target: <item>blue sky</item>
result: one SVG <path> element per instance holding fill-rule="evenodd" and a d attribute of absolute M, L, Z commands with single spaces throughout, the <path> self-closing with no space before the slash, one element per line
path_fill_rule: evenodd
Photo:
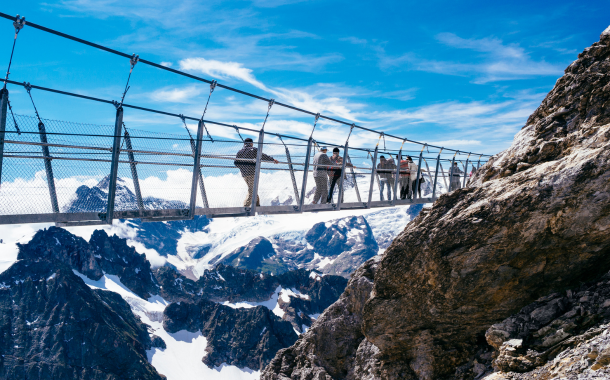
<path fill-rule="evenodd" d="M 214 1 L 160 1 L 70 0 L 51 2 L 25 1 L 3 3 L 0 11 L 13 15 L 18 13 L 39 24 L 157 62 L 265 96 L 393 134 L 457 149 L 493 154 L 509 146 L 514 135 L 579 52 L 599 39 L 599 35 L 610 23 L 608 2 L 558 1 L 514 1 L 510 2 L 468 1 L 304 1 L 292 0 Z M 111 99 L 120 99 L 129 69 L 128 60 L 27 27 L 19 35 L 10 79 Z M 199 117 L 208 95 L 209 86 L 138 63 L 125 102 Z M 33 95 L 42 117 L 98 124 L 113 124 L 114 107 L 34 91 Z M 214 91 L 206 118 L 259 129 L 266 112 L 267 104 L 224 90 Z M 267 129 L 307 137 L 314 119 L 274 106 Z M 127 110 L 124 120 L 129 127 L 173 133 L 181 132 L 180 120 Z M 5 73 L 14 31 L 9 20 L 0 20 L 0 70 Z M 330 122 L 321 122 L 314 136 L 323 141 L 344 141 L 349 129 Z M 9 87 L 15 111 L 22 114 L 34 114 L 23 88 Z M 357 133 L 351 141 L 360 146 L 374 146 L 376 137 L 365 133 Z M 215 136 L 235 137 L 233 129 L 211 128 Z M 401 145 L 388 139 L 389 146 Z"/>

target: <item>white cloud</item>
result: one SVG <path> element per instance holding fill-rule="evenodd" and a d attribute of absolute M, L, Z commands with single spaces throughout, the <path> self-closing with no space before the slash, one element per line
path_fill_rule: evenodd
<path fill-rule="evenodd" d="M 178 102 L 178 103 L 191 101 L 195 97 L 201 94 L 202 90 L 199 86 L 191 86 L 180 89 L 178 88 L 172 88 L 160 89 L 155 91 L 150 94 L 150 98 L 155 101 L 164 102 Z"/>
<path fill-rule="evenodd" d="M 255 78 L 251 69 L 243 67 L 243 64 L 235 62 L 225 62 L 214 60 L 208 60 L 204 58 L 189 58 L 181 60 L 179 63 L 181 71 L 182 70 L 198 72 L 211 76 L 218 79 L 223 79 L 232 78 L 241 80 L 263 90 L 268 91 L 267 87 Z"/>
<path fill-rule="evenodd" d="M 159 63 L 161 64 L 160 65 L 167 67 L 170 67 L 174 64 L 171 62 L 163 61 Z"/>
<path fill-rule="evenodd" d="M 451 33 L 442 33 L 437 36 L 437 40 L 443 44 L 454 48 L 472 50 L 483 54 L 477 58 L 477 63 L 470 63 L 425 59 L 411 53 L 407 53 L 397 57 L 390 57 L 385 54 L 382 48 L 379 52 L 381 69 L 397 68 L 396 67 L 456 76 L 475 76 L 475 83 L 485 83 L 497 81 L 521 79 L 539 76 L 558 76 L 562 74 L 564 65 L 553 64 L 545 61 L 532 59 L 525 49 L 516 44 L 504 44 L 502 40 L 496 38 L 466 39 Z"/>

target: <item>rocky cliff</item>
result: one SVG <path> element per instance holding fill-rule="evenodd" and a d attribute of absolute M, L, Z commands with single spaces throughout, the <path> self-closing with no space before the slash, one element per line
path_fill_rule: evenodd
<path fill-rule="evenodd" d="M 345 324 L 351 323 L 353 328 L 328 331 L 327 340 L 342 341 L 344 348 L 326 351 L 324 343 L 307 334 L 291 348 L 281 351 L 263 373 L 262 379 L 304 379 L 302 367 L 322 379 L 384 379 L 403 378 L 424 379 L 467 378 L 474 372 L 465 369 L 475 356 L 489 356 L 480 352 L 486 330 L 540 297 L 569 288 L 600 275 L 610 269 L 610 72 L 610 29 L 598 41 L 578 56 L 516 137 L 510 148 L 492 158 L 475 176 L 468 187 L 440 197 L 429 213 L 416 217 L 387 249 L 378 265 L 370 293 L 363 308 L 360 301 L 344 301 L 350 285 L 341 299 L 352 313 L 337 318 Z M 350 284 L 371 279 L 359 271 L 350 279 Z M 331 357 L 345 355 L 345 360 L 337 361 Z M 324 321 L 322 316 L 311 331 Z"/>

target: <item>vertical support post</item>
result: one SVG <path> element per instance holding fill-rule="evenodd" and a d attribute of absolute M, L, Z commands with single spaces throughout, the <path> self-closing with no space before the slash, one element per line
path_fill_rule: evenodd
<path fill-rule="evenodd" d="M 134 185 L 137 204 L 140 211 L 144 211 L 144 207 L 140 188 L 139 179 L 137 172 L 136 164 L 134 156 L 133 149 L 131 142 L 130 136 L 126 128 L 124 131 L 124 135 L 126 147 L 128 151 L 128 155 L 132 177 Z"/>
<path fill-rule="evenodd" d="M 432 183 L 432 181 L 431 172 L 428 164 L 426 160 L 424 158 L 424 162 L 426 166 L 427 170 L 427 174 L 429 178 L 430 183 Z"/>
<path fill-rule="evenodd" d="M 376 164 L 378 152 L 378 147 L 375 148 L 373 159 L 372 162 L 372 169 L 370 183 L 368 198 L 368 201 L 365 207 L 367 209 L 369 209 L 371 205 L 372 197 L 373 193 L 374 181 L 376 177 L 377 172 L 376 169 Z"/>
<path fill-rule="evenodd" d="M 108 196 L 108 200 L 106 218 L 106 224 L 112 224 L 115 203 L 116 187 L 116 182 L 118 174 L 118 164 L 120 153 L 120 148 L 122 132 L 123 109 L 121 105 L 117 107 L 116 114 L 114 134 L 111 164 L 111 169 L 109 179 Z"/>
<path fill-rule="evenodd" d="M 339 190 L 338 194 L 337 207 L 336 209 L 337 211 L 341 209 L 341 203 L 343 202 L 344 184 L 345 171 L 348 152 L 348 142 L 346 142 L 344 149 L 344 154 L 342 162 L 341 175 L 339 182 Z"/>
<path fill-rule="evenodd" d="M 199 187 L 201 192 L 202 200 L 204 208 L 209 208 L 209 202 L 208 204 L 207 194 L 205 188 L 201 168 L 199 165 L 198 169 L 199 171 L 198 175 L 198 179 Z M 194 140 L 190 136 L 190 141 L 191 147 L 193 154 L 194 158 L 197 150 L 197 148 Z"/>
<path fill-rule="evenodd" d="M 51 159 L 49 148 L 47 145 L 42 145 L 42 150 L 44 159 L 45 169 L 50 196 L 51 203 L 52 209 L 54 213 L 59 213 L 59 210 L 55 185 Z M 48 143 L 45 126 L 43 122 L 40 121 L 38 125 L 41 143 L 46 144 Z"/>
<path fill-rule="evenodd" d="M 298 202 L 300 198 L 299 195 L 298 189 L 294 172 L 293 164 L 292 163 L 291 158 L 288 147 L 284 144 L 290 173 L 293 186 L 293 188 L 295 195 L 295 202 Z"/>
<path fill-rule="evenodd" d="M 189 213 L 189 217 L 192 219 L 194 218 L 195 212 L 197 193 L 197 185 L 201 174 L 200 165 L 201 152 L 202 148 L 203 133 L 204 125 L 202 120 L 199 120 L 198 124 L 197 135 L 193 153 L 194 157 L 193 174 L 191 186 L 191 192 Z M 193 147 L 191 139 L 191 145 L 193 149 Z"/>
<path fill-rule="evenodd" d="M 398 198 L 397 195 L 397 191 L 400 179 L 400 171 L 402 156 L 402 150 L 400 150 L 397 156 L 397 164 L 395 176 L 395 180 L 393 192 L 392 206 L 396 205 L 395 204 L 395 202 Z"/>
<path fill-rule="evenodd" d="M 356 175 L 353 168 L 349 155 L 347 155 L 347 159 L 349 164 L 352 165 L 351 167 L 350 165 L 350 171 L 352 175 L 354 183 L 354 187 L 356 192 L 358 203 L 362 203 L 361 198 L 358 187 L 357 182 Z"/>
<path fill-rule="evenodd" d="M 419 195 L 419 198 L 421 198 L 421 194 L 419 194 L 418 195 L 419 190 L 420 178 L 421 170 L 421 166 L 423 154 L 423 148 L 419 156 L 418 167 L 417 171 L 416 184 L 414 192 L 414 196 L 413 199 L 417 199 Z"/>
<path fill-rule="evenodd" d="M 8 91 L 5 87 L 0 92 L 0 184 L 1 186 L 2 176 L 3 159 L 4 151 L 4 146 L 6 126 L 7 111 L 8 97 Z"/>
<path fill-rule="evenodd" d="M 312 145 L 312 139 L 310 136 L 308 142 L 305 161 L 304 165 L 303 178 L 301 192 L 299 202 L 298 212 L 302 212 L 302 208 L 304 203 L 307 186 L 307 182 L 309 169 L 309 162 L 311 153 Z"/>
<path fill-rule="evenodd" d="M 258 188 L 260 175 L 262 154 L 264 141 L 264 130 L 261 129 L 259 133 L 258 145 L 256 161 L 255 170 L 254 185 L 253 183 L 252 201 L 250 210 L 248 213 L 249 216 L 254 216 L 256 211 L 256 206 L 258 195 Z"/>
<path fill-rule="evenodd" d="M 440 154 L 439 157 L 438 161 L 440 165 L 441 175 L 441 176 L 443 179 L 444 185 L 445 183 L 445 188 L 449 189 L 449 185 L 448 187 L 447 182 L 444 170 L 442 166 L 442 164 L 440 164 Z"/>
<path fill-rule="evenodd" d="M 449 172 L 449 192 L 453 191 L 452 186 L 454 172 L 455 156 L 455 154 L 452 160 Z M 458 180 L 459 182 L 459 179 Z"/>
<path fill-rule="evenodd" d="M 436 167 L 434 180 L 433 187 L 432 195 L 432 199 L 435 199 L 435 195 L 437 182 L 440 163 L 440 161 L 441 155 L 440 152 L 437 158 L 437 162 Z"/>
<path fill-rule="evenodd" d="M 467 175 L 468 175 L 467 171 L 469 162 L 469 158 L 467 158 L 465 165 L 465 169 L 463 185 L 462 187 L 464 188 L 466 187 Z"/>

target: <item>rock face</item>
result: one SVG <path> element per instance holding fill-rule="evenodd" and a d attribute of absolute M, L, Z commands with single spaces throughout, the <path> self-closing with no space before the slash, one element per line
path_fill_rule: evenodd
<path fill-rule="evenodd" d="M 505 372 L 526 372 L 543 365 L 552 360 L 560 353 L 607 331 L 608 326 L 599 326 L 610 321 L 610 275 L 606 275 L 595 283 L 584 285 L 578 288 L 546 296 L 525 307 L 518 313 L 490 327 L 486 333 L 487 342 L 496 350 L 496 357 L 493 362 L 494 368 Z M 599 363 L 597 356 L 591 356 L 587 368 Z M 609 362 L 600 364 L 595 369 L 605 367 Z"/>
<path fill-rule="evenodd" d="M 289 348 L 280 350 L 261 375 L 261 380 L 298 379 L 359 379 L 357 375 L 376 365 L 367 365 L 368 360 L 374 360 L 375 348 L 371 348 L 361 331 L 362 311 L 373 287 L 373 281 L 377 267 L 378 257 L 374 257 L 364 264 L 354 273 L 345 290 L 337 302 L 326 309 L 310 329 L 300 337 L 296 344 Z M 357 357 L 357 352 L 362 344 L 363 348 Z M 354 369 L 358 366 L 359 370 Z"/>
<path fill-rule="evenodd" d="M 134 316 L 126 302 L 118 295 L 111 292 L 91 289 L 67 266 L 52 256 L 41 256 L 37 258 L 21 255 L 20 260 L 0 276 L 0 379 L 83 379 L 116 380 L 128 378 L 149 379 L 163 379 L 149 363 L 145 350 L 150 348 L 150 341 L 146 327 Z"/>
<path fill-rule="evenodd" d="M 293 370 L 306 362 L 301 355 L 324 350 L 327 340 L 341 340 L 362 332 L 370 344 L 360 350 L 377 356 L 365 365 L 369 378 L 392 379 L 398 373 L 404 373 L 399 378 L 438 379 L 461 377 L 460 367 L 467 364 L 476 353 L 487 329 L 542 296 L 563 290 L 607 271 L 610 267 L 610 109 L 610 35 L 604 34 L 599 41 L 579 55 L 515 138 L 510 148 L 494 157 L 478 171 L 468 187 L 440 197 L 428 214 L 417 216 L 388 248 L 379 263 L 372 291 L 362 313 L 362 324 L 352 325 L 359 332 L 329 331 L 324 342 L 312 343 L 307 349 L 299 348 L 303 338 L 288 350 L 280 351 L 265 371 L 264 379 L 301 379 L 300 372 Z M 365 355 L 350 354 L 343 364 L 327 363 L 325 354 L 312 359 L 311 367 L 336 379 L 349 378 L 350 361 Z M 392 365 L 392 372 L 381 369 Z M 341 357 L 344 351 L 337 349 L 337 356 Z M 323 322 L 321 318 L 310 331 Z"/>
<path fill-rule="evenodd" d="M 202 300 L 197 303 L 174 303 L 169 305 L 164 312 L 163 323 L 165 329 L 169 332 L 176 332 L 182 330 L 193 332 L 201 331 L 207 339 L 206 355 L 202 359 L 204 363 L 210 367 L 217 367 L 224 363 L 257 370 L 262 369 L 273 357 L 279 349 L 292 345 L 297 340 L 297 335 L 289 322 L 280 320 L 272 311 L 262 306 L 245 309 L 236 309 L 206 300 Z"/>
<path fill-rule="evenodd" d="M 258 237 L 249 242 L 248 245 L 239 248 L 223 258 L 220 262 L 237 268 L 250 269 L 257 269 L 266 273 L 282 273 L 289 269 L 287 265 L 283 263 L 282 258 L 276 255 L 276 252 L 271 242 L 267 239 L 263 237 Z"/>

